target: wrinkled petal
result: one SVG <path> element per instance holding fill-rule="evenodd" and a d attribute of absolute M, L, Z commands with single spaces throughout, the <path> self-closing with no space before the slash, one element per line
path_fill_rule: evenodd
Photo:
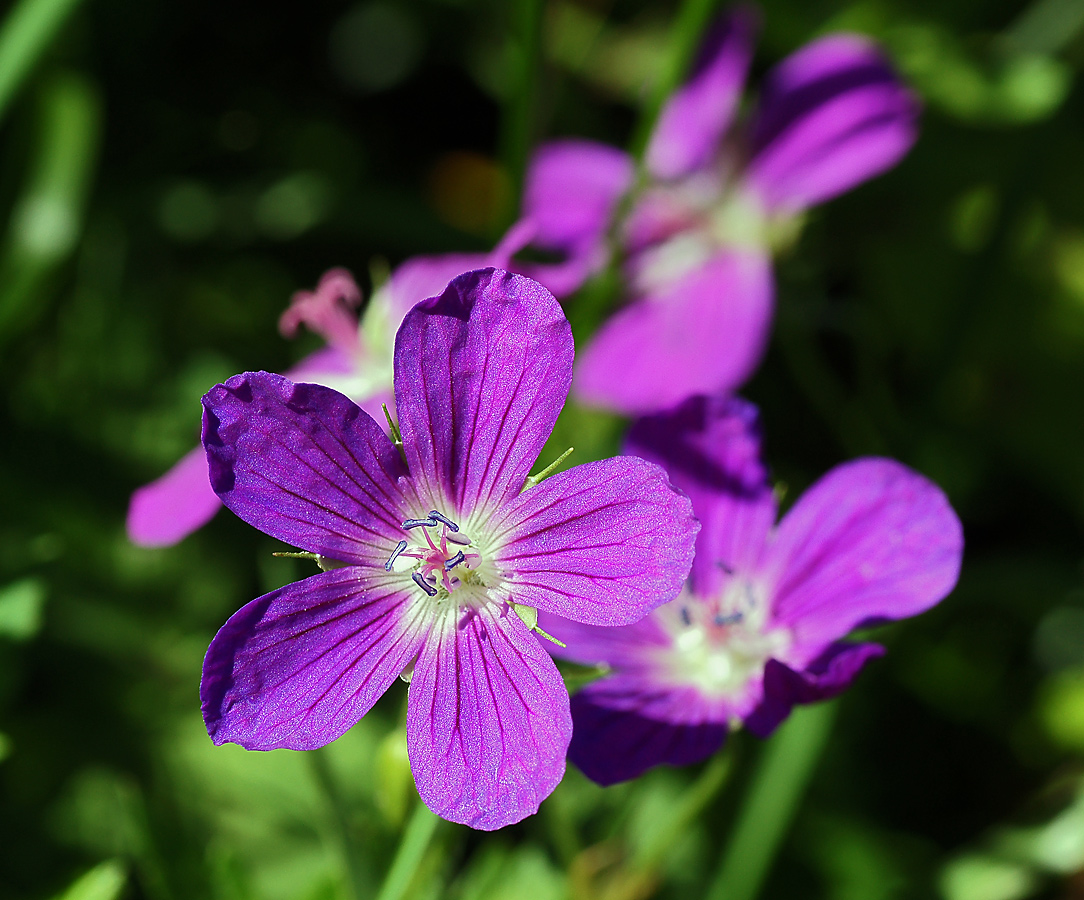
<path fill-rule="evenodd" d="M 195 447 L 166 473 L 155 481 L 136 490 L 131 497 L 127 515 L 126 526 L 129 538 L 134 544 L 144 547 L 163 547 L 175 544 L 207 523 L 220 508 L 221 503 L 210 486 L 206 455 L 202 447 Z"/>
<path fill-rule="evenodd" d="M 875 643 L 837 643 L 832 645 L 804 670 L 796 670 L 775 659 L 767 661 L 764 673 L 763 698 L 760 704 L 744 721 L 751 732 L 763 738 L 767 738 L 790 713 L 794 705 L 811 703 L 833 697 L 847 689 L 868 661 L 884 655 L 885 648 Z"/>
<path fill-rule="evenodd" d="M 427 604 L 367 576 L 364 570 L 346 567 L 304 579 L 251 601 L 229 619 L 211 643 L 204 664 L 201 693 L 205 723 L 215 744 L 234 742 L 254 751 L 279 748 L 314 749 L 339 737 L 365 714 L 420 650 Z"/>
<path fill-rule="evenodd" d="M 627 154 L 608 145 L 582 140 L 561 140 L 542 145 L 534 154 L 525 178 L 522 214 L 535 225 L 535 244 L 544 248 L 562 250 L 596 244 L 603 240 L 618 202 L 632 184 L 634 165 Z"/>
<path fill-rule="evenodd" d="M 572 727 L 567 692 L 556 666 L 516 615 L 507 609 L 500 613 L 488 606 L 466 613 L 450 607 L 434 625 L 416 664 L 408 698 L 407 732 L 409 757 L 420 796 L 430 809 L 443 818 L 484 830 L 494 830 L 532 815 L 562 779 Z"/>
<path fill-rule="evenodd" d="M 862 624 L 908 617 L 932 607 L 951 591 L 958 579 L 963 547 L 962 526 L 941 489 L 917 473 L 892 459 L 865 458 L 836 467 L 805 492 L 783 519 L 767 551 L 764 571 L 774 582 L 773 622 L 792 630 L 796 643 L 787 660 L 802 665 L 802 652 L 815 657 L 827 645 Z"/>
<path fill-rule="evenodd" d="M 757 251 L 734 251 L 719 254 L 659 290 L 657 295 L 633 303 L 604 324 L 577 361 L 575 392 L 580 401 L 630 414 L 648 413 L 671 407 L 691 395 L 732 392 L 750 375 L 759 362 L 767 342 L 773 307 L 773 285 L 769 258 Z"/>
<path fill-rule="evenodd" d="M 431 503 L 442 497 L 458 515 L 501 502 L 519 493 L 564 404 L 571 379 L 573 346 L 570 328 L 557 301 L 546 289 L 524 277 L 486 268 L 456 278 L 441 296 L 417 305 L 407 316 L 397 336 L 395 358 L 395 388 L 405 452 L 414 481 L 426 485 Z"/>
<path fill-rule="evenodd" d="M 671 180 L 710 163 L 733 118 L 751 60 L 760 17 L 751 8 L 738 8 L 720 20 L 708 34 L 700 53 L 700 58 L 687 81 L 671 96 L 662 110 L 646 151 L 647 169 L 657 177 Z"/>
<path fill-rule="evenodd" d="M 203 441 L 209 458 L 211 485 L 227 507 L 249 524 L 287 543 L 346 563 L 384 561 L 398 540 L 404 515 L 402 496 L 396 480 L 406 473 L 396 448 L 373 420 L 344 395 L 317 384 L 295 384 L 281 376 L 262 372 L 237 375 L 205 394 Z"/>
<path fill-rule="evenodd" d="M 495 562 L 507 579 L 509 599 L 577 621 L 599 625 L 627 625 L 678 594 L 691 565 L 697 526 L 689 500 L 673 489 L 661 467 L 632 457 L 620 457 L 584 464 L 554 475 L 511 500 L 492 522 Z"/>
<path fill-rule="evenodd" d="M 635 778 L 651 767 L 662 764 L 678 766 L 693 764 L 708 758 L 722 746 L 727 734 L 726 720 L 696 719 L 701 707 L 693 688 L 661 688 L 641 678 L 619 674 L 588 685 L 572 697 L 573 736 L 569 748 L 569 758 L 587 777 L 604 786 Z"/>
<path fill-rule="evenodd" d="M 737 397 L 693 397 L 672 411 L 640 419 L 633 424 L 626 441 L 625 452 L 663 465 L 674 485 L 691 497 L 694 512 L 701 524 L 691 576 L 694 593 L 704 598 L 720 594 L 726 571 L 750 572 L 755 569 L 776 517 L 776 503 L 761 456 L 761 432 L 756 406 Z"/>
<path fill-rule="evenodd" d="M 831 35 L 805 47 L 788 58 L 767 78 L 759 117 L 754 130 L 754 157 L 750 166 L 750 177 L 768 208 L 794 211 L 825 201 L 894 166 L 907 153 L 917 137 L 918 102 L 874 45 L 857 35 Z"/>

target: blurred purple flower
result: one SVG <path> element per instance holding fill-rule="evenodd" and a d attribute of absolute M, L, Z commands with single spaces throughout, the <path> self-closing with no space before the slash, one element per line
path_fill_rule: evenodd
<path fill-rule="evenodd" d="M 407 314 L 396 338 L 393 375 L 403 443 L 397 448 L 373 419 L 344 396 L 328 388 L 261 372 L 236 376 L 205 395 L 204 435 L 213 486 L 225 505 L 247 522 L 276 538 L 343 565 L 255 599 L 230 618 L 208 648 L 201 688 L 205 721 L 215 743 L 235 742 L 250 749 L 313 749 L 335 739 L 355 723 L 401 673 L 410 681 L 407 721 L 409 757 L 419 792 L 430 809 L 446 818 L 489 831 L 531 815 L 562 778 L 572 726 L 567 691 L 551 658 L 532 634 L 538 610 L 595 626 L 627 625 L 678 594 L 692 559 L 696 525 L 689 500 L 672 488 L 660 466 L 629 456 L 573 467 L 524 491 L 529 469 L 545 443 L 569 390 L 574 356 L 571 332 L 558 303 L 541 284 L 491 268 L 467 273 Z"/>
<path fill-rule="evenodd" d="M 583 401 L 635 415 L 667 408 L 694 394 L 732 392 L 752 373 L 762 356 L 770 329 L 774 290 L 770 258 L 771 248 L 795 237 L 802 212 L 892 167 L 906 154 L 916 138 L 919 106 L 871 41 L 854 34 L 830 34 L 798 50 L 768 74 L 748 129 L 732 128 L 752 52 L 758 17 L 746 8 L 725 17 L 708 36 L 690 78 L 665 104 L 645 153 L 645 177 L 623 219 L 615 224 L 621 200 L 635 184 L 633 159 L 615 148 L 581 140 L 562 140 L 542 146 L 532 160 L 525 187 L 522 227 L 533 227 L 533 245 L 562 255 L 562 263 L 520 268 L 564 296 L 607 263 L 613 237 L 624 251 L 631 302 L 606 323 L 578 359 L 574 391 Z"/>
<path fill-rule="evenodd" d="M 392 350 L 395 333 L 407 311 L 418 301 L 439 294 L 455 275 L 487 266 L 507 264 L 509 255 L 522 247 L 523 226 L 519 226 L 490 254 L 453 254 L 417 257 L 404 261 L 372 296 L 359 322 L 354 310 L 361 304 L 361 293 L 349 271 L 338 267 L 325 273 L 315 291 L 297 291 L 279 321 L 280 330 L 285 337 L 293 337 L 302 324 L 325 340 L 328 346 L 306 357 L 284 374 L 293 381 L 323 384 L 348 395 L 372 416 L 383 419 L 382 404 L 394 409 L 392 391 Z M 171 546 L 207 523 L 222 505 L 208 483 L 206 455 L 198 445 L 159 479 L 136 490 L 131 497 L 126 524 L 129 539 L 141 547 Z"/>
<path fill-rule="evenodd" d="M 608 630 L 540 617 L 541 624 L 568 646 L 554 654 L 588 665 L 606 664 L 613 673 L 588 685 L 572 698 L 574 732 L 568 757 L 592 779 L 604 785 L 628 779 L 659 763 L 682 765 L 705 759 L 722 745 L 729 727 L 742 723 L 759 736 L 766 736 L 788 715 L 793 705 L 828 698 L 844 690 L 868 660 L 884 653 L 881 645 L 842 641 L 855 628 L 918 614 L 940 601 L 956 585 L 963 547 L 962 527 L 943 493 L 926 479 L 895 461 L 870 457 L 839 465 L 813 485 L 776 526 L 777 504 L 761 458 L 756 408 L 739 398 L 711 399 L 696 397 L 669 413 L 639 420 L 630 433 L 627 451 L 665 466 L 674 485 L 688 493 L 701 526 L 689 581 L 681 596 L 632 625 Z"/>

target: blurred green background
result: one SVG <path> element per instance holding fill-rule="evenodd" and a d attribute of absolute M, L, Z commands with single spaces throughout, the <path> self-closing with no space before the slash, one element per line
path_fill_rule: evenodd
<path fill-rule="evenodd" d="M 324 751 L 255 753 L 210 744 L 198 713 L 198 669 L 215 628 L 252 596 L 310 573 L 306 562 L 271 557 L 277 544 L 225 513 L 176 548 L 150 551 L 130 546 L 122 528 L 129 493 L 176 461 L 197 439 L 199 396 L 214 383 L 246 368 L 281 370 L 319 344 L 312 336 L 283 342 L 275 324 L 290 295 L 333 265 L 348 265 L 361 281 L 412 254 L 488 248 L 513 217 L 527 149 L 546 137 L 577 134 L 625 146 L 682 36 L 673 27 L 711 4 L 631 0 L 328 0 L 277 6 L 246 1 L 24 0 L 4 10 L 0 36 L 0 899 L 335 900 L 411 898 L 633 900 L 650 897 L 775 898 L 1001 900 L 1084 897 L 1084 88 L 1083 0 L 767 0 L 753 78 L 818 33 L 846 27 L 877 36 L 925 101 L 921 140 L 897 170 L 811 213 L 803 237 L 778 265 L 779 311 L 768 357 L 745 393 L 763 407 L 769 462 L 791 499 L 828 468 L 857 454 L 891 454 L 940 482 L 964 520 L 968 544 L 960 588 L 934 612 L 877 633 L 891 648 L 837 705 L 806 712 L 766 744 L 738 734 L 724 757 L 692 770 L 658 770 L 634 783 L 602 790 L 572 770 L 538 816 L 493 835 L 428 820 L 417 809 L 401 731 L 405 686 L 395 687 L 355 729 Z M 613 451 L 621 425 L 569 409 L 553 445 L 579 447 L 574 462 Z"/>

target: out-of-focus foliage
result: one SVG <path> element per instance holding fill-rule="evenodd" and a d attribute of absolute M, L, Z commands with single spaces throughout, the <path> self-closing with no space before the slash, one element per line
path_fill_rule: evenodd
<path fill-rule="evenodd" d="M 0 56 L 0 499 L 0 898 L 306 900 L 372 896 L 463 899 L 696 897 L 736 876 L 718 872 L 738 811 L 754 805 L 762 744 L 739 734 L 725 759 L 603 790 L 572 771 L 536 817 L 493 836 L 419 818 L 401 733 L 405 689 L 393 689 L 357 727 L 324 751 L 255 753 L 210 745 L 198 713 L 199 663 L 216 626 L 254 595 L 310 573 L 303 561 L 271 557 L 278 545 L 224 513 L 175 549 L 135 549 L 122 531 L 128 493 L 172 465 L 197 439 L 199 396 L 216 381 L 247 368 L 284 369 L 317 341 L 283 342 L 274 326 L 291 293 L 336 264 L 363 276 L 415 253 L 487 249 L 512 217 L 525 148 L 545 137 L 576 134 L 625 145 L 664 62 L 677 3 L 645 0 L 372 0 L 307 4 L 21 0 L 40 17 L 17 46 L 45 48 L 21 60 Z M 926 103 L 920 143 L 897 170 L 816 211 L 779 268 L 779 313 L 768 359 L 745 393 L 762 406 L 772 469 L 792 497 L 836 462 L 862 454 L 891 454 L 940 482 L 961 514 L 969 541 L 960 588 L 934 612 L 877 634 L 891 649 L 841 702 L 807 795 L 795 795 L 761 895 L 844 900 L 933 897 L 961 900 L 1080 896 L 1084 888 L 1084 161 L 1084 11 L 1077 0 L 768 0 L 757 73 L 820 32 L 854 27 L 882 39 Z M 543 458 L 575 445 L 577 462 L 614 451 L 623 423 L 569 408 Z M 383 880 L 398 852 L 404 862 L 394 884 Z"/>

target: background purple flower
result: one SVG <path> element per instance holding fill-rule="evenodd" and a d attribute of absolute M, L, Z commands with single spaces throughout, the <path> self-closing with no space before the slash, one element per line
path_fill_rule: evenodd
<path fill-rule="evenodd" d="M 613 629 L 543 620 L 544 626 L 568 645 L 554 654 L 588 665 L 606 664 L 614 671 L 573 696 L 574 733 L 569 757 L 591 778 L 605 785 L 630 778 L 659 763 L 687 764 L 704 758 L 719 748 L 730 725 L 743 721 L 756 735 L 767 736 L 789 713 L 793 705 L 831 697 L 847 687 L 867 660 L 884 652 L 879 645 L 842 641 L 855 628 L 914 615 L 937 603 L 956 585 L 962 554 L 962 527 L 941 490 L 895 460 L 864 458 L 836 467 L 803 494 L 776 526 L 777 502 L 761 457 L 756 408 L 742 400 L 697 397 L 668 413 L 639 420 L 629 435 L 627 451 L 663 464 L 675 484 L 688 494 L 701 524 L 691 576 L 682 595 L 635 624 Z"/>
<path fill-rule="evenodd" d="M 630 304 L 606 323 L 578 359 L 574 390 L 582 401 L 628 413 L 644 413 L 666 408 L 692 394 L 730 392 L 747 379 L 760 360 L 769 335 L 774 293 L 770 261 L 773 245 L 794 239 L 802 212 L 892 167 L 905 155 L 917 136 L 918 104 L 877 48 L 866 38 L 849 34 L 828 35 L 795 52 L 769 73 L 747 130 L 733 128 L 737 104 L 751 58 L 758 16 L 742 8 L 722 19 L 708 36 L 690 78 L 665 104 L 645 153 L 646 182 L 639 186 L 625 220 L 614 223 L 620 200 L 633 187 L 634 165 L 626 153 L 588 141 L 567 140 L 540 147 L 527 174 L 523 219 L 535 225 L 534 244 L 564 256 L 553 290 L 568 294 L 609 260 L 609 237 L 616 233 L 625 257 Z"/>
<path fill-rule="evenodd" d="M 255 599 L 229 619 L 207 650 L 201 693 L 206 724 L 215 743 L 236 742 L 250 749 L 313 748 L 331 742 L 355 723 L 402 672 L 409 680 L 407 738 L 412 771 L 423 801 L 440 816 L 483 829 L 500 828 L 533 813 L 561 779 L 571 726 L 567 692 L 553 662 L 531 632 L 537 610 L 594 626 L 626 625 L 677 594 L 689 567 L 697 528 L 688 500 L 673 489 L 660 466 L 625 456 L 567 469 L 524 492 L 525 480 L 563 405 L 571 381 L 573 350 L 570 328 L 556 300 L 542 286 L 523 277 L 489 269 L 468 273 L 406 315 L 395 342 L 395 393 L 402 436 L 401 453 L 374 420 L 346 397 L 328 388 L 263 373 L 238 375 L 205 396 L 204 440 L 214 489 L 232 512 L 274 537 L 345 565 Z"/>

